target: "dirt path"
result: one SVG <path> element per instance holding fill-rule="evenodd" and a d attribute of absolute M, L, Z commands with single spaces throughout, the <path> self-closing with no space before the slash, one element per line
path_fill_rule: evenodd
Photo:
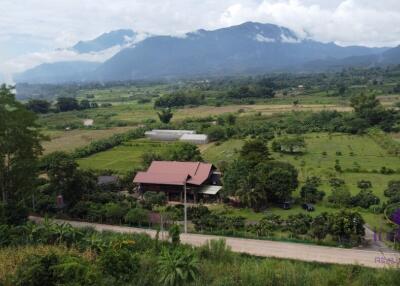
<path fill-rule="evenodd" d="M 182 243 L 198 246 L 203 245 L 206 241 L 223 238 L 232 249 L 235 252 L 245 253 L 258 256 L 267 257 L 272 257 L 325 263 L 348 264 L 356 264 L 375 268 L 392 267 L 400 267 L 400 254 L 395 252 L 370 250 L 346 249 L 296 243 L 281 242 L 261 240 L 247 239 L 195 234 L 181 234 L 181 239 Z M 92 227 L 99 231 L 110 231 L 124 233 L 145 233 L 154 238 L 157 231 L 153 230 L 100 224 L 83 222 L 60 220 L 54 220 L 58 223 L 68 223 L 75 227 Z M 36 217 L 30 217 L 30 219 L 37 222 L 40 222 L 44 219 Z M 167 239 L 167 234 L 163 233 L 159 237 Z"/>

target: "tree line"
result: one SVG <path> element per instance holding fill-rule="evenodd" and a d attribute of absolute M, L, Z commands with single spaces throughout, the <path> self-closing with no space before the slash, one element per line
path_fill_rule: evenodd
<path fill-rule="evenodd" d="M 83 99 L 79 101 L 75 98 L 71 97 L 58 97 L 54 105 L 50 102 L 46 100 L 42 99 L 30 99 L 26 104 L 26 108 L 31 111 L 35 113 L 41 114 L 45 114 L 51 112 L 65 112 L 69 111 L 91 109 L 101 107 L 108 107 L 110 104 L 104 103 L 99 106 L 99 104 L 95 102 L 91 101 L 87 99 Z"/>

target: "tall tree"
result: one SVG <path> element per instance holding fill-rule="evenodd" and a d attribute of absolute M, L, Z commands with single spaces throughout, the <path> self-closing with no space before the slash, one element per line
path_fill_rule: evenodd
<path fill-rule="evenodd" d="M 243 178 L 243 180 L 240 188 L 237 192 L 238 197 L 239 195 L 240 200 L 245 206 L 250 207 L 257 211 L 266 206 L 267 197 L 263 189 L 259 187 L 257 183 L 258 181 L 256 176 L 254 173 L 250 173 L 247 177 Z"/>
<path fill-rule="evenodd" d="M 196 145 L 190 143 L 184 142 L 179 142 L 169 150 L 162 156 L 169 160 L 176 161 L 203 161 L 200 151 Z"/>
<path fill-rule="evenodd" d="M 355 112 L 358 117 L 364 119 L 369 122 L 370 125 L 374 125 L 378 124 L 383 121 L 388 117 L 389 113 L 385 111 L 384 107 L 382 106 L 380 102 L 375 95 L 367 95 L 361 94 L 351 98 L 351 105 L 354 109 Z"/>
<path fill-rule="evenodd" d="M 289 163 L 276 161 L 270 161 L 265 163 L 264 163 L 257 166 L 256 170 L 253 171 L 256 172 L 258 183 L 258 187 L 263 189 L 269 202 L 282 202 L 291 198 L 292 191 L 295 191 L 298 186 L 298 173 L 295 167 Z"/>
<path fill-rule="evenodd" d="M 47 113 L 50 111 L 51 103 L 45 100 L 37 99 L 31 99 L 26 105 L 27 109 L 28 109 L 36 113 Z"/>
<path fill-rule="evenodd" d="M 0 88 L 0 190 L 2 198 L 2 202 L 5 207 L 9 205 L 16 205 L 28 199 L 30 193 L 33 189 L 37 178 L 37 157 L 41 154 L 42 150 L 40 143 L 42 137 L 35 122 L 36 118 L 35 114 L 27 110 L 24 105 L 16 101 L 12 88 L 2 85 Z"/>
<path fill-rule="evenodd" d="M 242 148 L 240 152 L 240 158 L 244 160 L 249 162 L 252 165 L 257 165 L 257 164 L 271 159 L 269 151 L 267 146 L 262 139 L 255 139 L 247 141 L 246 141 Z"/>
<path fill-rule="evenodd" d="M 79 105 L 78 101 L 74 98 L 70 97 L 59 97 L 57 100 L 56 106 L 60 112 L 75 110 L 79 109 Z"/>
<path fill-rule="evenodd" d="M 88 194 L 96 190 L 96 178 L 92 172 L 79 170 L 78 165 L 70 155 L 64 152 L 54 152 L 43 157 L 41 163 L 42 167 L 47 173 L 49 179 L 48 192 L 58 195 L 62 195 L 66 204 L 74 205 L 75 203 L 79 201 L 84 194 Z"/>

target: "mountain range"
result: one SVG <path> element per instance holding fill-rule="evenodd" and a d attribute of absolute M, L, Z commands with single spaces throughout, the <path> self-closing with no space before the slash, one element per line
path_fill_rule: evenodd
<path fill-rule="evenodd" d="M 115 46 L 122 47 L 120 51 L 102 63 L 84 62 L 63 62 L 41 65 L 16 76 L 15 81 L 22 82 L 47 83 L 97 81 L 114 81 L 152 79 L 168 79 L 194 77 L 236 75 L 247 75 L 274 72 L 309 72 L 341 69 L 342 67 L 357 66 L 367 67 L 379 65 L 400 64 L 400 47 L 394 48 L 371 48 L 359 46 L 342 47 L 334 43 L 324 43 L 306 38 L 301 38 L 289 29 L 275 25 L 247 22 L 240 25 L 210 31 L 204 30 L 198 30 L 180 37 L 168 36 L 150 36 L 141 41 L 137 40 L 137 33 L 130 30 L 119 30 L 104 34 L 90 41 L 80 42 L 71 48 L 78 53 L 96 53 Z"/>

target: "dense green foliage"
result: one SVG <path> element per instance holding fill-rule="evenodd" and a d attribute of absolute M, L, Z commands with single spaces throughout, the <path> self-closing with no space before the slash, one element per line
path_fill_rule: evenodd
<path fill-rule="evenodd" d="M 387 188 L 384 192 L 384 195 L 389 198 L 389 203 L 399 203 L 400 201 L 400 181 L 390 181 L 388 184 Z"/>
<path fill-rule="evenodd" d="M 243 217 L 222 215 L 215 212 L 208 213 L 193 219 L 196 230 L 201 232 L 225 235 L 237 235 L 246 237 L 269 238 L 273 237 L 277 232 L 287 232 L 289 237 L 300 238 L 310 241 L 317 239 L 319 242 L 323 240 L 329 235 L 331 239 L 339 244 L 350 245 L 357 245 L 362 242 L 364 234 L 364 221 L 359 213 L 350 211 L 343 210 L 337 213 L 323 213 L 317 216 L 313 217 L 307 214 L 301 213 L 290 215 L 285 219 L 273 214 L 267 215 L 256 223 L 246 224 Z"/>
<path fill-rule="evenodd" d="M 171 109 L 167 108 L 163 109 L 162 108 L 161 112 L 157 112 L 157 114 L 161 122 L 165 124 L 168 124 L 171 120 L 173 116 Z"/>
<path fill-rule="evenodd" d="M 26 105 L 26 107 L 27 109 L 32 111 L 32 112 L 44 114 L 49 112 L 50 111 L 51 103 L 45 100 L 37 99 L 31 99 Z"/>
<path fill-rule="evenodd" d="M 233 253 L 223 240 L 209 242 L 203 246 L 197 248 L 181 245 L 173 245 L 169 243 L 150 239 L 147 235 L 129 234 L 99 233 L 89 229 L 75 229 L 67 225 L 57 225 L 46 220 L 42 225 L 29 224 L 23 227 L 8 229 L 10 234 L 3 245 L 13 246 L 13 248 L 0 248 L 1 270 L 0 283 L 7 286 L 16 285 L 141 285 L 157 286 L 178 285 L 247 285 L 275 285 L 378 285 L 382 283 L 386 285 L 397 285 L 399 274 L 398 270 L 364 268 L 359 266 L 322 265 L 315 263 L 298 262 L 283 260 L 251 257 Z M 33 255 L 22 245 L 33 245 L 39 250 Z M 55 246 L 51 248 L 42 248 L 42 244 Z M 5 258 L 3 253 L 10 253 Z M 5 265 L 3 259 L 9 260 Z M 15 259 L 16 255 L 23 256 Z"/>
<path fill-rule="evenodd" d="M 150 152 L 142 154 L 142 161 L 144 166 L 146 167 L 150 165 L 152 161 L 163 161 L 161 160 L 170 161 L 203 161 L 201 154 L 197 146 L 193 144 L 185 142 L 179 142 L 172 145 L 164 151 L 160 152 Z"/>
<path fill-rule="evenodd" d="M 36 118 L 35 114 L 29 111 L 20 103 L 16 101 L 11 89 L 3 85 L 0 88 L 0 193 L 1 197 L 0 210 L 0 221 L 17 224 L 26 217 L 26 203 L 31 197 L 37 181 L 37 159 L 41 152 L 40 140 L 43 139 L 38 130 L 38 126 L 35 122 Z"/>
<path fill-rule="evenodd" d="M 267 147 L 260 138 L 245 142 L 241 150 L 239 158 L 227 166 L 223 176 L 224 188 L 226 194 L 240 197 L 241 202 L 246 206 L 251 207 L 257 210 L 266 208 L 267 203 L 281 203 L 291 198 L 291 193 L 298 187 L 298 172 L 292 165 L 284 162 L 272 161 Z"/>
<path fill-rule="evenodd" d="M 185 92 L 179 91 L 166 95 L 164 95 L 160 97 L 155 101 L 154 106 L 156 108 L 163 108 L 182 107 L 186 105 L 195 106 L 200 105 L 205 103 L 204 99 L 204 95 L 202 95 L 198 92 L 194 91 L 189 91 Z"/>
<path fill-rule="evenodd" d="M 325 192 L 323 191 L 318 190 L 318 186 L 319 188 L 321 184 L 321 179 L 317 177 L 309 177 L 301 188 L 300 193 L 300 195 L 302 199 L 305 203 L 315 203 L 322 200 L 325 196 Z"/>
<path fill-rule="evenodd" d="M 284 137 L 277 139 L 275 139 L 272 143 L 272 150 L 276 152 L 279 152 L 292 154 L 301 153 L 305 151 L 306 146 L 304 138 L 299 136 L 294 136 L 296 137 Z"/>

